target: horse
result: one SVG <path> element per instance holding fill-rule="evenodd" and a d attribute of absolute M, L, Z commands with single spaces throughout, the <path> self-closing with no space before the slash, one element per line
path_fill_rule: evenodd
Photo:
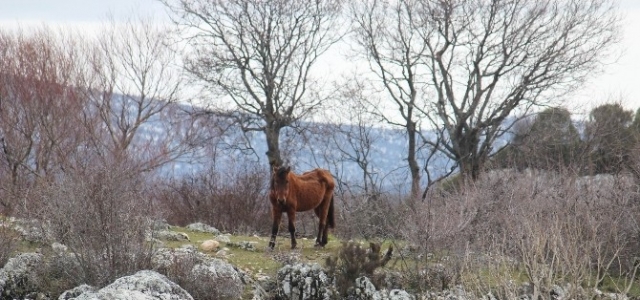
<path fill-rule="evenodd" d="M 316 169 L 297 175 L 292 172 L 290 167 L 274 167 L 272 175 L 269 196 L 272 209 L 272 217 L 273 221 L 271 238 L 269 244 L 270 249 L 274 248 L 283 211 L 286 212 L 288 217 L 288 229 L 291 235 L 291 249 L 295 249 L 297 245 L 295 234 L 295 216 L 296 212 L 303 212 L 313 209 L 319 220 L 319 225 L 317 238 L 315 243 L 315 247 L 324 247 L 328 241 L 327 233 L 329 228 L 335 228 L 334 207 L 334 199 L 333 195 L 335 184 L 333 177 L 329 171 L 322 169 Z"/>

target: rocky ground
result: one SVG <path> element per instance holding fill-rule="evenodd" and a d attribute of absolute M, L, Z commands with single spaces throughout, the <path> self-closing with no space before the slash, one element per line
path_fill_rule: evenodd
<path fill-rule="evenodd" d="M 173 227 L 163 222 L 155 222 L 153 231 L 149 233 L 148 239 L 158 245 L 152 257 L 153 268 L 122 277 L 102 288 L 82 285 L 66 291 L 57 298 L 61 300 L 118 299 L 140 300 L 145 299 L 195 299 L 185 289 L 161 273 L 180 267 L 189 269 L 184 271 L 190 282 L 210 284 L 218 288 L 217 294 L 220 299 L 429 299 L 454 300 L 477 299 L 467 295 L 463 287 L 457 286 L 453 289 L 418 295 L 399 289 L 376 287 L 368 277 L 358 277 L 347 294 L 340 295 L 334 280 L 322 266 L 324 258 L 335 253 L 340 244 L 335 240 L 325 249 L 314 249 L 311 240 L 301 240 L 299 250 L 288 250 L 288 238 L 279 239 L 279 245 L 274 251 L 266 251 L 266 238 L 245 236 L 241 237 L 223 234 L 215 228 L 201 223 L 192 224 L 184 228 Z M 40 248 L 28 249 L 10 258 L 0 271 L 0 299 L 10 299 L 17 289 L 33 286 L 30 282 L 41 280 L 39 271 L 45 259 L 43 252 L 54 253 L 48 259 L 72 269 L 76 267 L 77 260 L 73 253 L 60 243 L 42 244 L 47 238 L 38 230 L 34 229 L 34 221 L 12 220 L 3 221 L 2 226 L 10 226 L 18 232 L 23 240 L 39 241 L 41 247 L 51 247 L 50 251 L 44 251 Z M 21 293 L 25 299 L 52 299 L 47 292 L 34 290 Z M 563 287 L 557 286 L 548 297 L 555 299 L 565 299 Z M 601 293 L 599 299 L 627 299 L 621 295 Z M 518 299 L 532 299 L 525 286 Z M 498 299 L 488 293 L 482 299 Z"/>

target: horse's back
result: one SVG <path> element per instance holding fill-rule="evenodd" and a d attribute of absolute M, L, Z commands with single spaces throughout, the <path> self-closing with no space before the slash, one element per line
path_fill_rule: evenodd
<path fill-rule="evenodd" d="M 315 208 L 325 200 L 331 199 L 335 185 L 333 177 L 329 171 L 322 169 L 315 169 L 303 173 L 295 178 L 298 182 L 297 193 L 297 211 L 304 211 Z"/>
<path fill-rule="evenodd" d="M 327 188 L 332 190 L 335 186 L 333 177 L 329 171 L 321 168 L 317 168 L 312 170 L 302 173 L 298 178 L 305 181 L 316 180 L 320 182 L 325 184 Z"/>

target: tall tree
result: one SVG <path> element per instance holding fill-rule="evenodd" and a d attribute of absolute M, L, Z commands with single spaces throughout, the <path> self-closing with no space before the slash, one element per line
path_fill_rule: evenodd
<path fill-rule="evenodd" d="M 494 141 L 506 132 L 505 120 L 516 113 L 525 113 L 532 107 L 548 104 L 581 85 L 592 73 L 600 68 L 611 47 L 619 38 L 619 21 L 614 0 L 543 0 L 485 1 L 463 0 L 413 1 L 368 2 L 356 22 L 360 25 L 360 38 L 381 82 L 381 86 L 393 94 L 409 129 L 412 124 L 408 109 L 419 110 L 427 117 L 422 118 L 434 128 L 444 128 L 431 145 L 458 163 L 463 178 L 476 180 L 484 164 L 493 152 Z M 414 102 L 419 93 L 426 100 L 424 105 Z"/>
<path fill-rule="evenodd" d="M 560 107 L 552 107 L 544 110 L 537 114 L 532 122 L 521 121 L 521 125 L 516 127 L 515 134 L 512 145 L 516 156 L 514 163 L 521 168 L 554 169 L 569 167 L 579 167 L 581 142 L 580 136 L 571 118 L 571 114 L 567 109 Z"/>
<path fill-rule="evenodd" d="M 388 97 L 389 105 L 380 105 L 368 103 L 371 110 L 389 124 L 403 128 L 406 132 L 407 142 L 407 160 L 411 178 L 411 193 L 412 199 L 417 199 L 421 190 L 420 183 L 420 169 L 417 157 L 418 150 L 421 113 L 420 109 L 424 106 L 425 96 L 423 92 L 424 82 L 426 76 L 423 60 L 427 53 L 424 41 L 420 35 L 422 23 L 416 14 L 419 1 L 409 0 L 392 1 L 378 0 L 371 1 L 352 1 L 350 17 L 354 26 L 354 40 L 364 55 L 375 77 L 374 82 L 383 88 Z"/>
<path fill-rule="evenodd" d="M 633 111 L 624 109 L 620 104 L 616 103 L 601 105 L 595 108 L 590 112 L 588 121 L 585 129 L 591 167 L 593 173 L 618 173 L 626 169 L 631 163 L 631 153 L 637 142 L 637 136 L 634 134 L 632 125 L 633 117 Z"/>
<path fill-rule="evenodd" d="M 279 141 L 281 131 L 309 114 L 322 103 L 314 93 L 315 82 L 309 72 L 322 54 L 340 39 L 340 1 L 329 0 L 313 1 L 276 0 L 272 1 L 246 0 L 213 1 L 197 0 L 161 0 L 171 11 L 174 22 L 182 29 L 183 36 L 192 49 L 187 59 L 186 70 L 222 99 L 227 99 L 226 108 L 236 111 L 235 115 L 243 131 L 259 131 L 265 133 L 268 161 L 271 166 L 282 165 Z"/>
<path fill-rule="evenodd" d="M 68 167 L 68 156 L 73 155 L 81 147 L 83 138 L 80 117 L 87 100 L 74 87 L 78 85 L 79 54 L 77 40 L 68 35 L 42 27 L 31 31 L 0 31 L 0 212 L 4 209 L 11 210 L 19 199 L 22 203 L 22 209 L 29 211 L 31 202 L 25 191 L 39 184 L 53 179 Z"/>
<path fill-rule="evenodd" d="M 109 164 L 115 162 L 128 164 L 130 168 L 134 164 L 142 171 L 148 171 L 180 158 L 194 150 L 193 139 L 197 133 L 193 124 L 194 120 L 181 110 L 179 103 L 183 86 L 182 70 L 176 62 L 179 58 L 174 49 L 170 47 L 170 29 L 156 24 L 150 19 L 136 18 L 120 22 L 111 21 L 101 28 L 100 37 L 93 39 L 87 54 L 88 66 L 84 83 L 90 103 L 85 110 L 88 130 L 92 132 L 96 157 Z M 152 138 L 145 138 L 145 130 L 154 130 L 157 134 Z"/>
<path fill-rule="evenodd" d="M 459 163 L 460 171 L 464 178 L 475 180 L 493 150 L 494 140 L 505 132 L 503 124 L 508 116 L 531 107 L 542 105 L 578 87 L 601 66 L 610 48 L 619 38 L 619 18 L 614 0 L 544 0 L 482 1 L 466 0 L 460 1 L 440 0 L 423 2 L 419 13 L 425 26 L 422 33 L 427 49 L 426 62 L 430 70 L 429 87 L 433 94 L 433 101 L 425 108 L 431 115 L 430 119 L 435 127 L 444 127 L 443 137 L 451 140 L 440 149 Z"/>

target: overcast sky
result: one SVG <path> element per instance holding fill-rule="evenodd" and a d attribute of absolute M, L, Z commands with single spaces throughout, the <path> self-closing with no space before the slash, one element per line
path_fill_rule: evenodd
<path fill-rule="evenodd" d="M 104 22 L 109 14 L 117 20 L 130 16 L 134 13 L 152 17 L 156 20 L 167 20 L 164 8 L 157 0 L 0 0 L 0 26 L 25 26 L 47 24 L 57 25 L 62 24 L 72 25 Z M 620 7 L 625 18 L 623 23 L 624 33 L 623 39 L 617 49 L 622 53 L 618 60 L 607 67 L 604 73 L 594 78 L 579 92 L 574 95 L 568 105 L 572 109 L 581 108 L 586 111 L 594 105 L 611 99 L 622 100 L 627 108 L 635 110 L 640 107 L 640 41 L 640 0 L 620 0 Z"/>

